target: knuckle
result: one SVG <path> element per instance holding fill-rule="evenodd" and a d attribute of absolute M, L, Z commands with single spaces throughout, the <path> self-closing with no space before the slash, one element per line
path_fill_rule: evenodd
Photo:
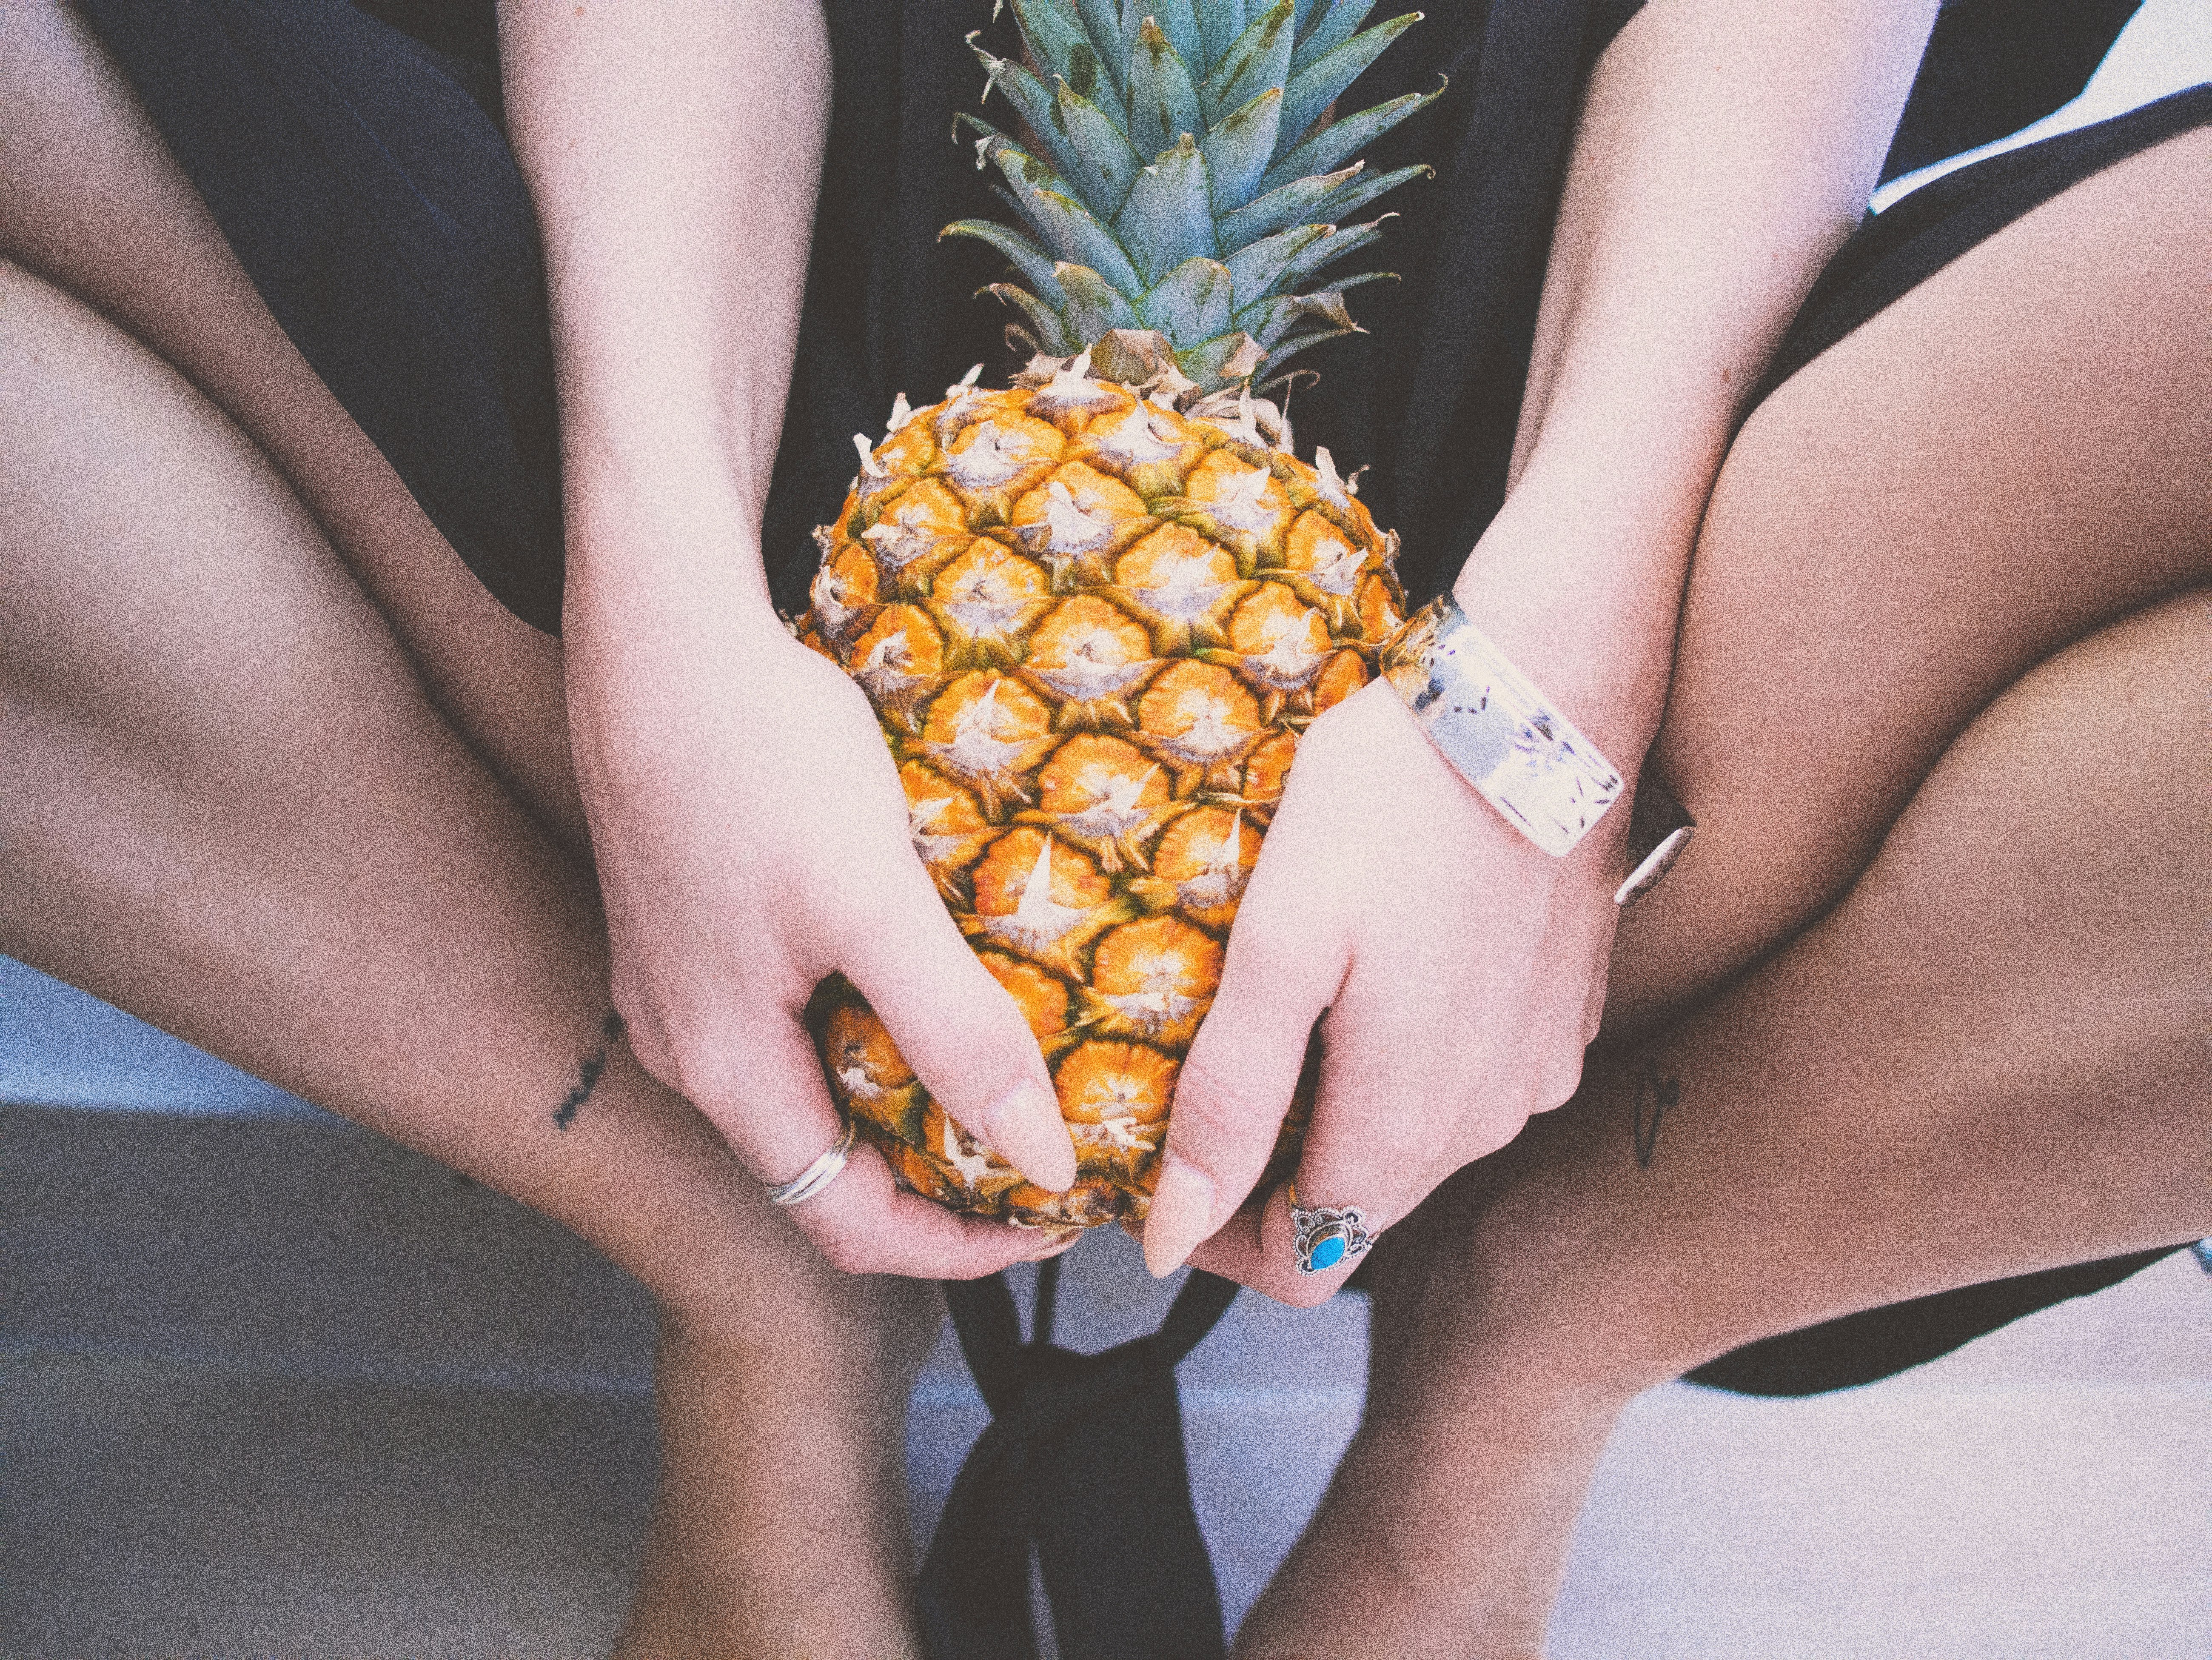
<path fill-rule="evenodd" d="M 1571 1099 L 1581 1084 L 1585 1055 L 1580 1047 L 1574 1047 L 1553 1056 L 1540 1070 L 1536 1080 L 1530 1109 L 1531 1112 L 1544 1112 L 1556 1109 Z"/>
<path fill-rule="evenodd" d="M 848 1274 L 864 1274 L 879 1271 L 881 1263 L 880 1251 L 865 1236 L 842 1231 L 817 1234 L 813 1238 L 817 1250 L 834 1268 Z"/>
<path fill-rule="evenodd" d="M 740 1093 L 744 1070 L 720 1044 L 680 1038 L 666 1046 L 661 1067 L 647 1063 L 650 1071 L 686 1099 L 701 1105 L 720 1105 L 733 1102 Z"/>
<path fill-rule="evenodd" d="M 1461 1146 L 1461 1164 L 1469 1164 L 1496 1152 L 1515 1140 L 1526 1122 L 1527 1114 L 1509 1110 L 1493 1110 L 1480 1114 L 1468 1128 L 1468 1132 Z"/>
<path fill-rule="evenodd" d="M 1292 1283 L 1262 1289 L 1273 1299 L 1291 1307 L 1304 1310 L 1316 1308 L 1330 1300 L 1340 1287 L 1340 1280 L 1329 1276 L 1308 1276 L 1301 1274 L 1292 1276 Z"/>
<path fill-rule="evenodd" d="M 1176 1080 L 1170 1132 L 1178 1153 L 1234 1144 L 1259 1128 L 1273 1127 L 1283 1116 L 1281 1108 L 1269 1108 L 1226 1081 L 1208 1055 L 1194 1048 Z"/>

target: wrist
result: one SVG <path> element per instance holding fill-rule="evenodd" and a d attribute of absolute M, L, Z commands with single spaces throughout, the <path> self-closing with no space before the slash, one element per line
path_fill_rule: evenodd
<path fill-rule="evenodd" d="M 1510 502 L 1459 572 L 1451 593 L 1468 617 L 1512 664 L 1632 777 L 1657 729 L 1668 690 L 1686 556 L 1645 522 L 1614 520 L 1585 511 L 1563 516 L 1517 512 Z"/>
<path fill-rule="evenodd" d="M 1493 806 L 1503 822 L 1546 854 L 1615 877 L 1612 861 L 1625 847 L 1626 879 L 1615 881 L 1614 903 L 1630 905 L 1664 876 L 1694 831 L 1695 821 L 1655 778 L 1637 779 L 1638 767 L 1619 765 L 1497 647 L 1449 594 L 1421 608 L 1382 654 L 1382 677 L 1419 728 L 1464 781 Z"/>
<path fill-rule="evenodd" d="M 563 626 L 573 654 L 576 639 L 631 634 L 677 642 L 688 635 L 781 629 L 770 599 L 761 544 L 759 509 L 738 486 L 728 468 L 705 457 L 633 456 L 601 452 L 574 458 L 566 477 L 567 569 Z"/>

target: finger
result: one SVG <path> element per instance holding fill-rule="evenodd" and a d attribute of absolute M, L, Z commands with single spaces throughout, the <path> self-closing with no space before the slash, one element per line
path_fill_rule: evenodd
<path fill-rule="evenodd" d="M 1453 1165 L 1467 1116 L 1466 1085 L 1479 1073 L 1460 1071 L 1441 1035 L 1450 1031 L 1449 998 L 1431 976 L 1426 981 L 1404 965 L 1354 966 L 1329 1011 L 1321 1079 L 1311 1124 L 1294 1178 L 1297 1205 L 1310 1213 L 1352 1211 L 1340 1258 L 1323 1248 L 1304 1258 L 1298 1247 L 1288 1183 L 1279 1187 L 1229 1229 L 1222 1269 L 1264 1294 L 1297 1306 L 1313 1306 L 1334 1294 L 1356 1267 L 1368 1241 L 1413 1207 Z M 1320 1271 L 1308 1271 L 1307 1260 L 1321 1262 Z"/>
<path fill-rule="evenodd" d="M 881 1155 L 864 1143 L 856 1148 L 844 1171 L 815 1196 L 788 1210 L 790 1218 L 833 1265 L 849 1273 L 886 1273 L 921 1278 L 960 1280 L 979 1278 L 1023 1261 L 1042 1260 L 1072 1247 L 1081 1237 L 1081 1230 L 1048 1231 L 1022 1228 L 1004 1222 L 956 1214 L 941 1205 L 900 1189 Z"/>
<path fill-rule="evenodd" d="M 1611 905 L 1598 930 L 1591 957 L 1588 1000 L 1583 1012 L 1582 1039 L 1585 1047 L 1595 1041 L 1602 1024 L 1609 978 L 1609 968 L 1620 921 L 1620 908 Z"/>
<path fill-rule="evenodd" d="M 1221 986 L 1179 1073 L 1160 1173 L 1144 1231 L 1146 1268 L 1158 1277 L 1170 1273 L 1237 1211 L 1265 1169 L 1295 1091 L 1314 1023 L 1320 1018 L 1334 983 L 1335 954 L 1277 924 L 1262 897 L 1248 891 L 1246 905 L 1231 934 Z"/>
<path fill-rule="evenodd" d="M 1189 1260 L 1194 1267 L 1227 1278 L 1288 1305 L 1304 1308 L 1316 1307 L 1340 1291 L 1365 1255 L 1349 1254 L 1334 1267 L 1315 1274 L 1303 1271 L 1291 1203 L 1291 1182 L 1284 1182 L 1252 1198 L 1223 1227 L 1194 1250 Z M 1296 1195 L 1301 1205 L 1312 1206 L 1301 1186 Z"/>
<path fill-rule="evenodd" d="M 860 914 L 871 919 L 866 938 L 848 943 L 840 965 L 880 1017 L 907 1062 L 949 1116 L 1038 1186 L 1060 1193 L 1077 1180 L 1077 1156 L 1042 1053 L 1022 1011 L 965 943 L 919 862 L 908 870 L 885 873 L 862 898 Z"/>
<path fill-rule="evenodd" d="M 843 1171 L 816 1195 L 787 1210 L 788 1217 L 834 1266 L 852 1273 L 888 1273 L 922 1278 L 978 1278 L 1015 1262 L 1053 1254 L 1073 1240 L 984 1219 L 963 1217 L 900 1188 L 879 1153 L 864 1143 L 854 1148 Z M 843 1136 L 843 1121 L 830 1099 L 811 1038 L 798 1018 L 773 1021 L 736 1055 L 743 1081 L 700 1104 L 748 1168 L 768 1187 L 785 1184 L 798 1176 Z"/>
<path fill-rule="evenodd" d="M 1251 1197 L 1227 1222 L 1194 1248 L 1188 1259 L 1191 1266 L 1257 1290 L 1267 1276 L 1264 1271 L 1263 1214 L 1277 1200 L 1282 1184 Z"/>
<path fill-rule="evenodd" d="M 662 1076 L 713 1122 L 747 1170 L 768 1186 L 784 1183 L 796 1177 L 843 1135 L 844 1119 L 830 1097 L 813 1040 L 799 1017 L 768 1004 L 765 1018 L 746 1024 L 720 1043 L 690 1049 L 683 1064 Z"/>

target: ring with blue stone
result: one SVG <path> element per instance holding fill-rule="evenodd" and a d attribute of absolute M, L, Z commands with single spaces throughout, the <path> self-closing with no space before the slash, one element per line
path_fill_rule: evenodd
<path fill-rule="evenodd" d="M 1309 1209 L 1300 1206 L 1294 1179 L 1285 1183 L 1285 1195 L 1294 1230 L 1298 1271 L 1304 1274 L 1316 1274 L 1336 1268 L 1364 1254 L 1374 1241 L 1362 1210 L 1356 1207 L 1321 1207 Z"/>

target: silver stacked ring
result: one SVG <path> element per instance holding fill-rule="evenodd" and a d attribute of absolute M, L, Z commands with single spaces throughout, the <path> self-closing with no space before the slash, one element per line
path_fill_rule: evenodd
<path fill-rule="evenodd" d="M 788 1207 L 802 1204 L 824 1189 L 844 1170 L 856 1141 L 857 1132 L 854 1122 L 848 1118 L 839 1138 L 793 1179 L 780 1184 L 766 1184 L 769 1199 L 777 1206 Z"/>

